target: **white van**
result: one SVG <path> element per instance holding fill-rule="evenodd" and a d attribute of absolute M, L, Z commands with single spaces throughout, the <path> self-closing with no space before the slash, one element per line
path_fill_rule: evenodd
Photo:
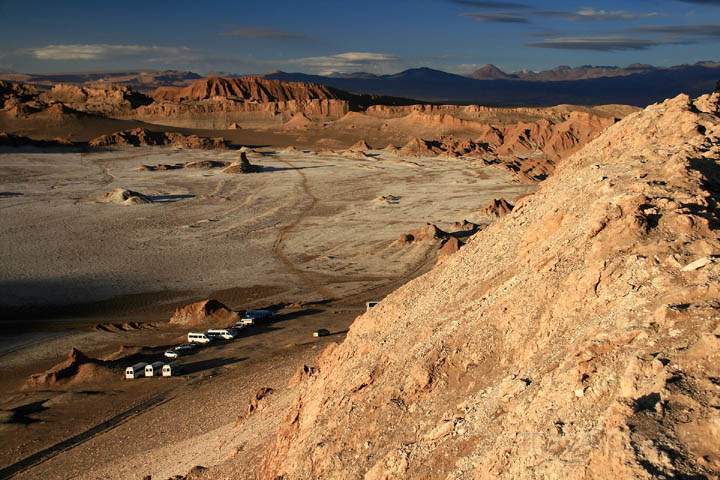
<path fill-rule="evenodd" d="M 211 342 L 211 340 L 205 333 L 199 332 L 189 332 L 187 338 L 189 343 L 195 343 L 206 344 Z"/>
<path fill-rule="evenodd" d="M 164 363 L 159 361 L 149 364 L 145 366 L 145 377 L 160 376 Z"/>
<path fill-rule="evenodd" d="M 126 368 L 125 373 L 125 379 L 133 379 L 140 378 L 144 377 L 145 373 L 145 367 L 148 365 L 145 363 L 139 363 L 132 366 Z"/>
<path fill-rule="evenodd" d="M 206 331 L 206 335 L 210 338 L 214 337 L 221 338 L 225 340 L 232 340 L 236 338 L 236 336 L 231 330 L 227 329 L 210 329 Z"/>
<path fill-rule="evenodd" d="M 169 363 L 171 364 L 164 364 L 162 367 L 162 376 L 164 377 L 168 377 L 179 374 L 180 367 L 174 363 Z"/>

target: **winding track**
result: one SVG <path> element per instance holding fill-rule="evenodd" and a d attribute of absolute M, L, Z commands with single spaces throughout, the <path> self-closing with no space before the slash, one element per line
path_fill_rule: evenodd
<path fill-rule="evenodd" d="M 285 252 L 283 247 L 288 236 L 297 226 L 303 222 L 316 207 L 319 202 L 319 198 L 313 194 L 309 187 L 307 177 L 302 170 L 296 169 L 295 171 L 300 177 L 301 181 L 300 185 L 304 194 L 309 200 L 307 207 L 303 208 L 301 212 L 293 221 L 279 229 L 279 232 L 273 246 L 273 251 L 276 256 L 283 264 L 289 272 L 299 278 L 305 285 L 309 287 L 317 293 L 324 299 L 332 299 L 333 293 L 323 285 L 322 281 L 318 279 L 316 274 L 303 270 L 297 266 Z M 292 168 L 297 168 L 292 162 L 285 160 L 279 160 Z"/>

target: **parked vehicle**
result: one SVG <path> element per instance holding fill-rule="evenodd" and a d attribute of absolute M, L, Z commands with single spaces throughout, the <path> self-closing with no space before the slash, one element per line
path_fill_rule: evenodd
<path fill-rule="evenodd" d="M 200 332 L 189 332 L 187 338 L 188 338 L 188 342 L 193 343 L 203 344 L 207 344 L 211 342 L 211 338 L 204 333 Z"/>
<path fill-rule="evenodd" d="M 254 322 L 254 318 L 243 318 L 237 322 L 235 326 L 238 327 L 244 327 L 254 325 L 255 321 Z"/>
<path fill-rule="evenodd" d="M 168 377 L 176 375 L 178 375 L 181 369 L 179 365 L 177 365 L 174 363 L 170 363 L 168 364 L 164 364 L 162 368 L 162 376 L 164 377 Z"/>
<path fill-rule="evenodd" d="M 319 329 L 314 332 L 313 331 L 313 336 L 316 337 L 322 337 L 330 335 L 330 334 L 329 330 L 325 329 Z"/>
<path fill-rule="evenodd" d="M 153 363 L 145 365 L 145 377 L 161 376 L 162 368 L 165 364 L 162 362 L 158 361 Z"/>
<path fill-rule="evenodd" d="M 126 368 L 125 373 L 125 379 L 132 379 L 141 378 L 145 376 L 145 368 L 147 365 L 147 363 L 142 362 Z"/>
<path fill-rule="evenodd" d="M 178 358 L 181 356 L 187 355 L 193 352 L 198 348 L 198 344 L 194 343 L 186 343 L 177 346 L 163 353 L 166 358 L 171 358 L 173 359 Z"/>
<path fill-rule="evenodd" d="M 208 329 L 206 335 L 210 338 L 216 338 L 226 340 L 231 340 L 235 339 L 236 335 L 235 335 L 228 329 Z"/>
<path fill-rule="evenodd" d="M 257 323 L 259 321 L 268 321 L 274 319 L 276 316 L 275 312 L 268 310 L 248 310 L 244 312 L 244 315 L 241 321 L 246 320 L 251 320 L 254 322 L 249 324 Z"/>

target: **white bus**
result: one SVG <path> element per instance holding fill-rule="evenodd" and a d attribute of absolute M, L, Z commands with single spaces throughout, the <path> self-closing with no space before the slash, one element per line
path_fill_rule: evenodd
<path fill-rule="evenodd" d="M 158 361 L 151 364 L 145 365 L 145 377 L 160 376 L 163 368 L 164 364 L 163 362 Z"/>
<path fill-rule="evenodd" d="M 180 367 L 174 363 L 169 363 L 171 364 L 164 364 L 162 368 L 162 376 L 164 377 L 168 377 L 179 374 Z"/>
<path fill-rule="evenodd" d="M 125 379 L 134 379 L 144 377 L 145 373 L 145 367 L 148 365 L 145 363 L 138 363 L 134 365 L 126 368 L 125 373 Z"/>
<path fill-rule="evenodd" d="M 200 332 L 189 332 L 187 338 L 189 343 L 196 343 L 205 344 L 210 343 L 211 339 L 204 333 Z"/>

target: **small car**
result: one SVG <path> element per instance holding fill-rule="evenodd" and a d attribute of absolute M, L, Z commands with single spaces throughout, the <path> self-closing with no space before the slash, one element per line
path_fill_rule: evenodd
<path fill-rule="evenodd" d="M 313 336 L 316 337 L 322 337 L 330 335 L 330 331 L 326 329 L 322 328 L 324 329 L 319 329 L 314 332 L 313 331 Z"/>
<path fill-rule="evenodd" d="M 197 349 L 197 344 L 186 343 L 177 346 L 163 353 L 165 357 L 174 359 L 184 355 L 188 355 Z"/>

